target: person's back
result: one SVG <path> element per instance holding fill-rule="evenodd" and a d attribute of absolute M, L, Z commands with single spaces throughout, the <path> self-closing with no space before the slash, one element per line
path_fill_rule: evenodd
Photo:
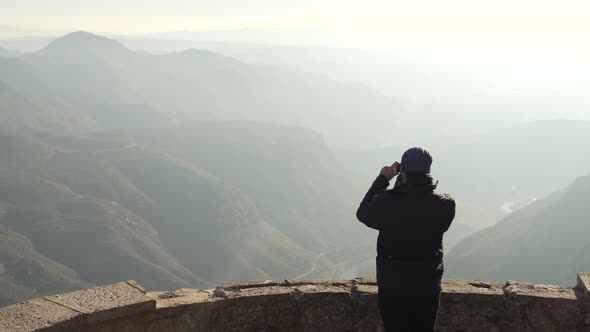
<path fill-rule="evenodd" d="M 436 186 L 429 174 L 432 159 L 429 153 L 421 148 L 412 148 L 402 156 L 401 173 L 396 169 L 400 164 L 396 162 L 391 166 L 384 167 L 361 203 L 356 217 L 367 226 L 379 230 L 377 245 L 377 278 L 379 289 L 379 306 L 386 331 L 430 331 L 434 329 L 439 300 L 443 270 L 443 253 L 442 240 L 454 217 L 456 204 L 450 196 L 434 193 Z M 400 174 L 393 189 L 385 191 L 391 179 Z"/>

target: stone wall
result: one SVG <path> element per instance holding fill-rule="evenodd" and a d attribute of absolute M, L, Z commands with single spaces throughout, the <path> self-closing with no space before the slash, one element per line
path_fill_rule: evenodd
<path fill-rule="evenodd" d="M 348 331 L 382 331 L 377 306 L 375 281 L 366 277 L 352 280 L 316 280 L 239 282 L 224 284 L 210 290 L 183 289 L 173 292 L 146 292 L 141 286 L 131 281 L 75 292 L 40 298 L 0 309 L 0 331 L 87 331 L 96 332 L 119 331 Z M 532 284 L 510 281 L 503 285 L 477 281 L 444 280 L 437 331 L 590 331 L 590 299 L 588 295 L 589 274 L 579 274 L 577 288 Z"/>

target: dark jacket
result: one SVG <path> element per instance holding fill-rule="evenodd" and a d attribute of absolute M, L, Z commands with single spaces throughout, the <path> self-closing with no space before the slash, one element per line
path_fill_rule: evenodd
<path fill-rule="evenodd" d="M 359 220 L 367 226 L 379 231 L 377 243 L 377 280 L 380 292 L 390 295 L 432 295 L 440 292 L 442 276 L 444 271 L 443 260 L 443 233 L 448 230 L 455 215 L 455 201 L 448 195 L 441 195 L 434 192 L 435 187 L 430 176 L 422 174 L 417 176 L 404 176 L 405 182 L 401 183 L 401 174 L 393 190 L 384 190 L 389 186 L 389 182 L 382 174 L 377 177 L 362 201 L 356 215 Z"/>

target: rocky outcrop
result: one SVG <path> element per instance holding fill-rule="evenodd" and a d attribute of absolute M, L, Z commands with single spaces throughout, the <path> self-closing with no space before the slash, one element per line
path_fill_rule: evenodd
<path fill-rule="evenodd" d="M 0 331 L 163 331 L 382 331 L 377 305 L 377 286 L 372 278 L 359 278 L 352 280 L 255 281 L 228 283 L 209 290 L 183 289 L 172 292 L 146 292 L 141 286 L 131 281 L 75 292 L 40 298 L 0 309 Z M 448 280 L 444 281 L 437 331 L 590 331 L 590 299 L 588 295 L 588 274 L 579 274 L 576 288 L 509 281 L 504 285 L 476 281 Z"/>

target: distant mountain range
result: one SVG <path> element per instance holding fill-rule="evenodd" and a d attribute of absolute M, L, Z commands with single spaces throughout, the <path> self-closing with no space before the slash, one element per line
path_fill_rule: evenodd
<path fill-rule="evenodd" d="M 590 175 L 576 179 L 572 185 L 535 202 L 517 211 L 491 227 L 480 231 L 457 244 L 448 256 L 446 263 L 449 277 L 487 280 L 501 282 L 507 280 L 525 280 L 533 282 L 568 285 L 575 284 L 575 273 L 590 270 L 590 207 L 587 202 L 590 195 Z"/>
<path fill-rule="evenodd" d="M 444 122 L 409 114 L 387 98 L 362 85 L 340 83 L 312 74 L 245 63 L 213 52 L 193 50 L 160 55 L 131 51 L 117 41 L 85 32 L 76 32 L 57 39 L 38 52 L 0 59 L 0 306 L 42 295 L 133 278 L 150 289 L 172 289 L 182 287 L 212 287 L 220 282 L 241 279 L 282 279 L 298 277 L 347 277 L 373 273 L 375 234 L 354 220 L 356 206 L 381 166 L 399 159 L 408 142 L 404 132 L 420 136 L 422 132 L 445 130 Z M 590 122 L 554 120 L 521 124 L 483 134 L 438 141 L 430 147 L 434 155 L 433 175 L 440 180 L 440 191 L 450 193 L 459 201 L 456 221 L 446 238 L 447 248 L 458 244 L 449 257 L 449 276 L 507 279 L 530 276 L 523 271 L 507 276 L 507 271 L 521 259 L 528 259 L 541 272 L 541 262 L 532 257 L 554 233 L 563 237 L 554 240 L 547 261 L 560 261 L 562 273 L 547 273 L 547 280 L 556 281 L 587 265 L 586 245 L 582 238 L 584 213 L 580 198 L 585 196 L 586 178 L 577 181 L 570 189 L 541 202 L 540 198 L 589 171 Z M 490 226 L 507 214 L 501 207 L 515 212 L 495 226 L 460 242 L 467 235 L 484 226 Z M 385 137 L 400 143 L 389 148 L 365 148 Z M 559 222 L 557 211 L 578 211 Z M 490 263 L 486 269 L 478 267 L 478 256 Z M 573 252 L 581 258 L 575 262 L 564 258 Z M 518 236 L 527 241 L 525 248 L 518 247 Z M 564 238 L 575 239 L 575 244 L 562 244 Z M 334 150 L 333 142 L 350 148 Z M 407 119 L 420 118 L 420 125 Z M 542 283 L 545 279 L 524 278 Z"/>
<path fill-rule="evenodd" d="M 0 245 L 0 306 L 31 297 L 132 278 L 152 289 L 187 287 L 211 287 L 223 281 L 265 278 L 272 279 L 336 275 L 336 258 L 329 252 L 359 243 L 370 243 L 371 231 L 360 229 L 354 218 L 355 202 L 364 189 L 343 172 L 333 172 L 334 160 L 322 137 L 314 131 L 283 125 L 287 123 L 345 130 L 359 104 L 354 98 L 374 103 L 386 102 L 379 94 L 354 89 L 325 79 L 311 79 L 277 69 L 249 65 L 214 53 L 194 50 L 158 56 L 130 51 L 116 41 L 80 31 L 57 39 L 39 51 L 14 58 L 0 58 L 0 229 L 3 240 Z"/>
<path fill-rule="evenodd" d="M 404 57 L 404 48 L 396 45 L 396 51 L 382 52 L 336 47 L 314 46 L 312 42 L 287 45 L 279 42 L 287 36 L 293 41 L 301 31 L 247 31 L 184 32 L 143 36 L 111 36 L 136 53 L 153 52 L 157 54 L 182 53 L 188 49 L 208 50 L 231 57 L 252 68 L 262 68 L 288 80 L 295 76 L 307 82 L 331 82 L 324 84 L 309 84 L 310 88 L 323 92 L 313 96 L 319 102 L 309 107 L 314 102 L 304 103 L 307 109 L 325 111 L 329 108 L 344 110 L 355 108 L 355 112 L 347 113 L 345 117 L 355 120 L 338 123 L 338 117 L 331 120 L 334 126 L 313 123 L 313 128 L 321 132 L 331 146 L 346 147 L 386 146 L 397 143 L 401 138 L 406 145 L 418 140 L 426 144 L 434 144 L 441 140 L 456 136 L 476 135 L 481 132 L 530 121 L 563 118 L 590 120 L 586 112 L 588 100 L 577 86 L 585 86 L 574 82 L 557 83 L 558 77 L 552 76 L 561 67 L 557 63 L 534 71 L 541 79 L 539 85 L 551 88 L 547 91 L 529 89 L 530 84 L 517 88 L 511 77 L 524 75 L 518 67 L 512 70 L 504 66 L 503 59 L 498 59 L 497 70 L 490 74 L 485 65 L 467 68 L 453 66 L 447 67 L 435 59 L 428 61 Z M 25 53 L 38 51 L 55 40 L 47 37 L 3 38 L 0 45 Z M 291 94 L 287 93 L 282 100 L 273 102 L 271 107 L 286 110 L 295 108 L 298 101 L 292 102 Z M 244 36 L 259 36 L 267 34 L 280 36 L 277 42 L 256 43 L 254 39 Z M 371 133 L 352 139 L 348 134 L 359 126 L 372 128 Z M 177 110 L 178 106 L 189 107 L 193 104 L 185 101 L 178 105 L 168 102 L 164 104 L 165 112 Z M 361 104 L 349 97 L 341 103 L 334 102 L 349 95 L 363 99 Z M 373 110 L 376 117 L 359 116 Z M 569 91 L 565 94 L 556 93 L 554 88 Z M 384 132 L 396 132 L 395 140 Z M 134 101 L 135 105 L 143 105 L 146 101 Z M 327 87 L 335 89 L 334 93 L 326 91 Z M 482 71 L 486 73 L 471 73 L 466 71 Z M 301 90 L 293 89 L 293 96 Z M 311 122 L 317 118 L 306 116 Z M 159 105 L 148 105 L 158 110 Z M 269 90 L 260 85 L 262 92 Z M 203 106 L 207 100 L 197 104 Z M 142 80 L 147 83 L 154 79 Z"/>
<path fill-rule="evenodd" d="M 212 287 L 219 282 L 241 279 L 287 279 L 301 275 L 314 266 L 309 276 L 328 276 L 333 273 L 334 263 L 329 255 L 319 255 L 333 250 L 370 242 L 371 233 L 353 220 L 357 197 L 362 192 L 344 173 L 331 171 L 334 163 L 318 134 L 297 128 L 241 122 L 219 122 L 168 129 L 109 132 L 80 137 L 68 136 L 0 136 L 0 228 L 4 239 L 0 247 L 1 278 L 0 305 L 43 294 L 132 278 L 152 289 L 187 287 Z"/>
<path fill-rule="evenodd" d="M 496 222 L 507 214 L 501 207 L 506 204 L 511 205 L 511 210 L 515 210 L 532 202 L 534 198 L 541 198 L 566 185 L 577 177 L 590 171 L 590 147 L 587 143 L 590 139 L 590 121 L 553 120 L 525 123 L 466 137 L 459 137 L 455 140 L 442 140 L 437 144 L 429 145 L 434 157 L 432 172 L 436 179 L 440 180 L 439 188 L 452 194 L 463 203 L 458 211 L 461 220 L 473 226 L 488 226 Z M 395 146 L 387 148 L 358 150 L 337 150 L 337 160 L 351 172 L 356 172 L 359 176 L 368 177 L 375 173 L 374 166 L 383 163 L 384 158 L 399 158 L 407 146 Z"/>
<path fill-rule="evenodd" d="M 24 131 L 36 132 L 63 133 L 79 133 L 96 128 L 96 124 L 84 114 L 77 111 L 70 105 L 64 103 L 49 96 L 44 97 L 35 95 L 27 95 L 20 92 L 0 80 L 0 133 L 21 133 Z"/>
<path fill-rule="evenodd" d="M 153 55 L 143 52 L 132 52 L 117 41 L 84 32 L 76 32 L 57 39 L 41 50 L 15 59 L 0 59 L 0 80 L 22 93 L 43 97 L 50 96 L 84 111 L 87 123 L 93 123 L 96 129 L 109 129 L 127 122 L 140 123 L 147 127 L 164 123 L 179 123 L 189 121 L 238 119 L 304 126 L 319 131 L 332 143 L 360 145 L 379 140 L 385 128 L 384 119 L 395 120 L 397 112 L 391 100 L 366 87 L 339 83 L 311 74 L 303 75 L 271 67 L 251 65 L 207 51 L 190 50 L 163 55 Z M 351 138 L 350 134 L 360 123 L 376 129 L 373 135 Z M 375 116 L 367 117 L 362 116 L 365 109 L 370 109 Z"/>

